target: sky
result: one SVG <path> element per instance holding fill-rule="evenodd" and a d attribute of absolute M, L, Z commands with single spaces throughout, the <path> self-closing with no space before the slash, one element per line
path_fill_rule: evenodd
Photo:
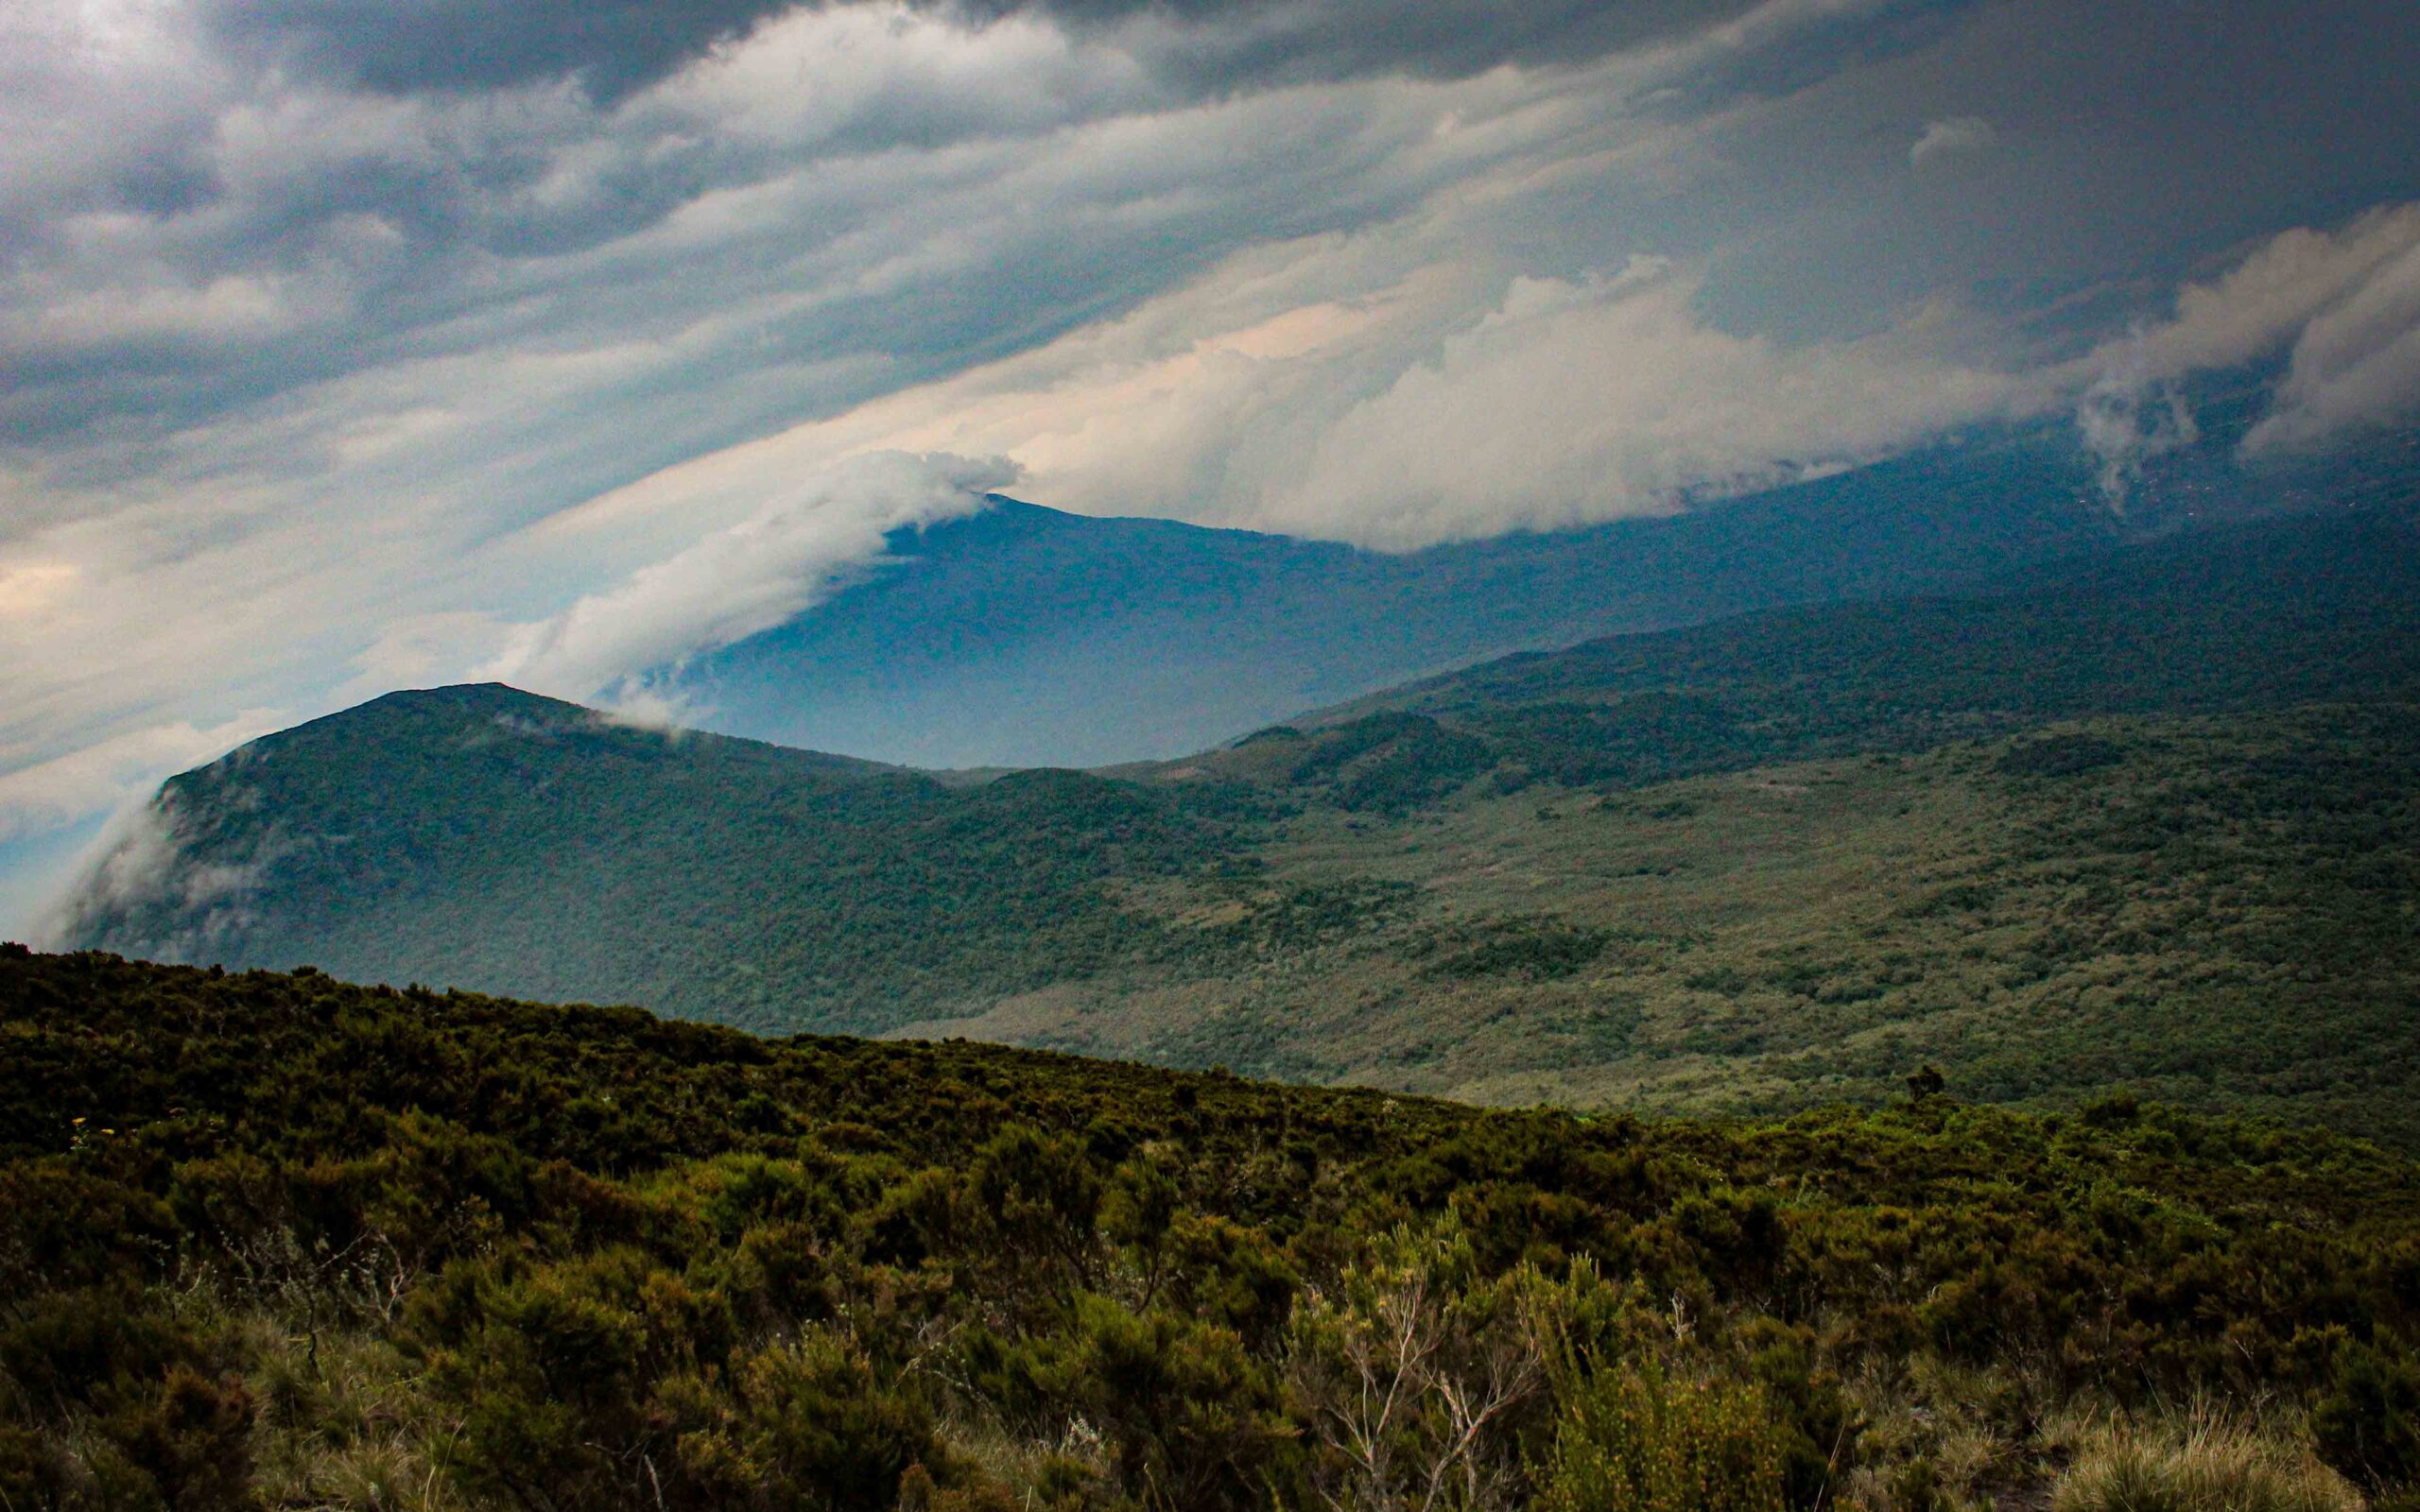
<path fill-rule="evenodd" d="M 2115 495 L 2141 458 L 2193 433 L 2169 386 L 2198 370 L 2271 361 L 2280 376 L 2247 452 L 2308 452 L 2420 411 L 2420 11 L 2406 0 L 0 0 L 0 932 L 23 926 L 95 833 L 160 779 L 262 733 L 396 688 L 481 678 L 640 708 L 646 672 L 780 623 L 879 553 L 885 531 L 969 511 L 992 490 L 1082 513 L 1154 515 L 1340 540 L 1384 550 L 1618 518 L 1881 457 L 2000 419 L 2071 414 Z"/>

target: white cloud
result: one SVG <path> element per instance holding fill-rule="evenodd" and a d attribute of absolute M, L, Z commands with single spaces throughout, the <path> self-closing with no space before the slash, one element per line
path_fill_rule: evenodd
<path fill-rule="evenodd" d="M 2114 359 L 2134 362 L 2151 373 L 2169 375 L 2240 364 L 2270 353 L 2302 334 L 2323 313 L 2356 298 L 2420 244 L 2420 203 L 2381 206 L 2334 232 L 2301 227 L 2273 236 L 2215 280 L 2184 285 L 2176 295 L 2173 317 L 2103 348 Z"/>
<path fill-rule="evenodd" d="M 1910 148 L 1909 159 L 1911 167 L 1920 170 L 1936 162 L 1975 154 L 1992 147 L 1997 142 L 1997 133 L 1989 122 L 1978 116 L 1962 116 L 1928 122 Z"/>
<path fill-rule="evenodd" d="M 1548 528 L 1673 508 L 1689 496 L 1775 485 L 1815 465 L 1875 458 L 1938 431 L 2029 403 L 2029 386 L 2014 377 L 1927 355 L 1905 330 L 1857 341 L 1789 346 L 1713 329 L 1696 314 L 1697 278 L 1650 260 L 1636 260 L 1625 274 L 1597 282 L 1515 279 L 1498 305 L 1375 394 L 1345 410 L 1313 445 L 1298 482 L 1270 479 L 1265 517 L 1279 527 L 1318 529 L 1317 521 L 1352 521 L 1356 539 L 1399 548 L 1522 527 Z"/>
<path fill-rule="evenodd" d="M 1549 528 L 1677 508 L 1687 499 L 1778 482 L 1878 456 L 1954 425 L 2055 403 L 2059 386 L 1934 352 L 1935 311 L 1859 340 L 1790 345 L 1720 331 L 1697 314 L 1698 272 L 1648 257 L 1598 280 L 1499 278 L 1438 256 L 1459 234 L 1426 216 L 1388 228 L 1249 254 L 1110 327 L 1077 332 L 1045 349 L 760 442 L 766 452 L 803 459 L 865 446 L 1000 452 L 1023 466 L 1033 496 L 1089 512 L 1162 514 L 1401 549 L 1519 528 Z"/>
<path fill-rule="evenodd" d="M 201 728 L 181 721 L 133 730 L 0 776 L 0 842 L 56 827 L 146 794 L 165 777 L 199 765 L 279 727 L 280 713 L 275 710 L 252 709 L 216 726 Z"/>
<path fill-rule="evenodd" d="M 2196 370 L 2235 367 L 2288 351 L 2289 368 L 2269 413 L 2245 438 L 2244 450 L 2251 455 L 2321 444 L 2347 431 L 2420 414 L 2420 202 L 2377 208 L 2335 232 L 2301 227 L 2272 237 L 2218 278 L 2181 288 L 2172 318 L 2104 345 L 2080 366 L 2095 375 L 2081 420 L 2086 437 L 2114 470 L 2118 486 L 2140 458 L 2191 440 L 2191 421 L 2164 386 Z"/>
<path fill-rule="evenodd" d="M 0 565 L 0 619 L 30 619 L 50 610 L 71 590 L 81 574 L 73 562 L 40 560 Z"/>
<path fill-rule="evenodd" d="M 2193 445 L 2200 438 L 2200 428 L 2182 393 L 2167 381 L 2147 373 L 2137 362 L 2112 369 L 2084 391 L 2076 407 L 2080 439 L 2099 462 L 2098 485 L 2113 509 L 2123 511 L 2130 490 L 2149 461 Z"/>
<path fill-rule="evenodd" d="M 164 791 L 144 801 L 127 803 L 114 813 L 34 913 L 27 942 L 43 949 L 62 949 L 91 941 L 93 921 L 156 904 L 168 904 L 175 922 L 168 936 L 107 940 L 104 945 L 162 961 L 202 958 L 213 937 L 251 921 L 248 897 L 283 847 L 274 837 L 255 843 L 249 859 L 239 863 L 199 861 L 188 849 L 188 836 L 170 792 Z"/>
<path fill-rule="evenodd" d="M 880 554 L 888 532 L 977 510 L 986 495 L 1014 481 L 1016 470 L 1002 460 L 887 452 L 855 457 L 815 476 L 770 489 L 771 500 L 738 524 L 716 532 L 666 559 L 642 568 L 612 590 L 583 597 L 559 616 L 520 628 L 485 675 L 567 698 L 587 699 L 607 689 L 633 698 L 647 692 L 634 682 L 641 675 L 779 625 L 836 590 Z"/>
<path fill-rule="evenodd" d="M 2377 269 L 2363 285 L 2314 318 L 2298 337 L 2273 410 L 2245 439 L 2246 450 L 2256 453 L 2313 446 L 2358 428 L 2406 421 L 2420 413 L 2420 233 L 2410 246 Z"/>

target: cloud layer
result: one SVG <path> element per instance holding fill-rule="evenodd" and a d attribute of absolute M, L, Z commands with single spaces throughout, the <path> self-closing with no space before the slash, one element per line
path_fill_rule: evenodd
<path fill-rule="evenodd" d="M 2244 438 L 2240 450 L 2252 458 L 2306 451 L 2420 416 L 2420 203 L 2375 209 L 2336 231 L 2296 227 L 2263 243 L 2217 278 L 2187 284 L 2175 296 L 2172 314 L 2102 346 L 2079 366 L 2096 374 L 2078 407 L 2084 444 L 2102 459 L 2101 487 L 2118 501 L 2145 461 L 2195 443 L 2200 428 L 2176 390 L 2177 382 L 2199 370 L 2235 368 L 2285 354 L 2288 368 L 2264 415 Z"/>
<path fill-rule="evenodd" d="M 1013 483 L 1017 470 L 1004 461 L 885 452 L 861 455 L 802 481 L 765 480 L 766 503 L 747 518 L 638 571 L 604 593 L 583 596 L 559 616 L 514 629 L 503 654 L 482 673 L 521 687 L 577 699 L 635 700 L 645 696 L 644 675 L 780 625 L 856 578 L 880 558 L 887 534 L 979 509 L 988 495 Z"/>

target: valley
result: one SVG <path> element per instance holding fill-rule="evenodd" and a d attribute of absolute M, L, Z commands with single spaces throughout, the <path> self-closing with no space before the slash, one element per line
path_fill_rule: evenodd
<path fill-rule="evenodd" d="M 1124 888 L 1125 907 L 1195 941 L 1146 965 L 1010 997 L 977 1016 L 905 1025 L 899 1035 L 954 1035 L 1500 1103 L 1733 1113 L 1883 1099 L 1921 1064 L 1941 1066 L 1962 1095 L 2067 1106 L 2117 1085 L 2174 1103 L 2325 1121 L 2409 1143 L 2420 1138 L 2408 1095 L 2420 1074 L 2420 707 L 2317 706 L 2256 717 L 2085 720 L 1928 750 L 1762 766 L 1605 794 L 1549 786 L 1463 796 L 1401 817 L 1309 808 L 1252 851 L 1250 879 L 1167 879 Z"/>

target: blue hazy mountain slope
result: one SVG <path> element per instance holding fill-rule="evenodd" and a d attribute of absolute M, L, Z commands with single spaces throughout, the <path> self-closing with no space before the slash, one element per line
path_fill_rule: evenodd
<path fill-rule="evenodd" d="M 1940 449 L 1674 516 L 1449 544 L 1404 555 L 1156 520 L 1087 518 L 1000 498 L 979 514 L 892 537 L 890 563 L 814 610 L 695 662 L 674 680 L 705 726 L 732 734 L 922 765 L 1097 765 L 1195 750 L 1294 713 L 1520 649 L 1562 645 L 1607 633 L 1680 626 L 1764 608 L 1971 584 L 2026 564 L 2103 550 L 2166 519 L 2115 517 L 2065 428 L 2045 427 Z M 2226 496 L 2239 504 L 2265 490 L 2237 486 Z"/>

